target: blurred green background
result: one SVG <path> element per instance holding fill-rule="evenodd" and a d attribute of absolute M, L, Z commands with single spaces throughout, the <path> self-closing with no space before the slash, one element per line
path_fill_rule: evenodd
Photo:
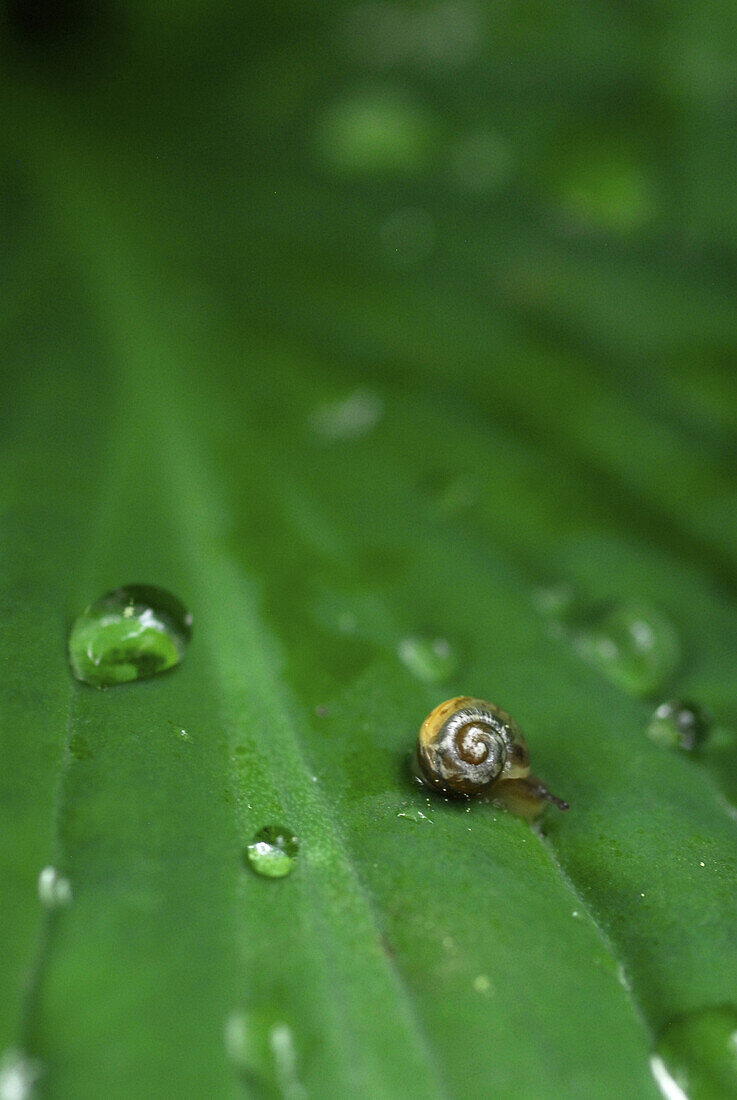
<path fill-rule="evenodd" d="M 0 427 L 0 882 L 0 1098 L 433 1097 L 728 1097 L 737 1094 L 736 806 L 737 415 L 735 293 L 737 125 L 737 7 L 706 2 L 422 2 L 236 4 L 3 0 L 0 27 L 0 321 L 2 328 Z M 425 713 L 456 693 L 486 697 L 511 712 L 527 733 L 534 767 L 573 808 L 536 827 L 488 807 L 430 799 L 412 785 L 406 761 Z M 70 624 L 86 604 L 124 582 L 163 585 L 193 612 L 194 637 L 183 666 L 161 677 L 100 692 L 71 680 L 64 653 Z M 709 710 L 713 732 L 698 753 L 671 752 L 646 736 L 653 708 L 676 696 Z M 282 881 L 262 880 L 243 865 L 243 847 L 268 824 L 285 824 L 301 841 L 295 872 Z"/>

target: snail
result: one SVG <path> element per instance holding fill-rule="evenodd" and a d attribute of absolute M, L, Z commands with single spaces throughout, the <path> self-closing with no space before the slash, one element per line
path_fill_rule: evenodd
<path fill-rule="evenodd" d="M 416 778 L 422 783 L 450 796 L 479 798 L 497 803 L 525 816 L 533 817 L 551 802 L 564 812 L 570 806 L 550 792 L 542 781 L 530 774 L 529 751 L 522 731 L 509 714 L 487 701 L 467 696 L 451 698 L 438 705 L 427 717 L 420 728 L 414 760 Z"/>

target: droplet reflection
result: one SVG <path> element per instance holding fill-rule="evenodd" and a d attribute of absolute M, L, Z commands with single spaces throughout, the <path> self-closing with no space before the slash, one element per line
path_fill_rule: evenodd
<path fill-rule="evenodd" d="M 248 865 L 259 875 L 271 878 L 285 877 L 292 872 L 299 852 L 299 842 L 296 836 L 287 828 L 277 825 L 272 825 L 260 829 L 246 848 L 245 856 Z"/>
<path fill-rule="evenodd" d="M 88 607 L 73 623 L 69 640 L 69 659 L 74 676 L 79 680 L 101 688 L 150 677 L 173 667 L 182 660 L 191 636 L 192 616 L 174 595 L 156 586 L 128 585 L 112 591 Z"/>

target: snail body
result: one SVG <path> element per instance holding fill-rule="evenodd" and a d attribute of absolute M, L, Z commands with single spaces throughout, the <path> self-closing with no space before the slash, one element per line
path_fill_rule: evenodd
<path fill-rule="evenodd" d="M 535 816 L 547 802 L 553 802 L 561 809 L 568 809 L 568 804 L 552 795 L 541 781 L 530 774 L 530 759 L 528 747 L 521 729 L 508 713 L 487 701 L 468 696 L 452 698 L 438 705 L 427 717 L 420 728 L 415 755 L 417 777 L 424 783 L 447 795 L 498 801 L 526 816 Z"/>

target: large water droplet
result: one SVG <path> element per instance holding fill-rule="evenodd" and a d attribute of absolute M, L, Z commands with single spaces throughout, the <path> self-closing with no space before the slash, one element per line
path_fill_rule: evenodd
<path fill-rule="evenodd" d="M 664 1031 L 650 1063 L 654 1078 L 666 1100 L 722 1100 L 737 1096 L 737 1009 L 729 1004 L 695 1011 L 673 1020 Z"/>
<path fill-rule="evenodd" d="M 357 390 L 344 398 L 322 404 L 315 408 L 309 418 L 309 426 L 312 432 L 324 442 L 332 442 L 359 439 L 369 434 L 382 418 L 384 407 L 382 397 L 367 390 Z"/>
<path fill-rule="evenodd" d="M 646 731 L 649 738 L 658 744 L 668 748 L 691 752 L 699 748 L 703 743 L 708 733 L 711 723 L 709 715 L 697 705 L 689 702 L 677 700 L 670 700 L 661 704 L 652 715 Z"/>
<path fill-rule="evenodd" d="M 293 869 L 299 850 L 299 839 L 287 828 L 277 825 L 261 828 L 246 849 L 245 855 L 248 863 L 255 872 L 266 877 L 279 878 L 288 875 Z"/>
<path fill-rule="evenodd" d="M 418 678 L 429 683 L 440 683 L 452 676 L 458 667 L 458 657 L 448 640 L 442 637 L 433 637 L 414 635 L 403 638 L 398 647 L 398 655 L 403 664 Z"/>
<path fill-rule="evenodd" d="M 128 585 L 109 593 L 87 608 L 74 622 L 69 639 L 69 654 L 72 671 L 77 679 L 99 687 L 110 686 L 153 676 L 174 666 L 182 660 L 191 636 L 192 617 L 178 599 L 163 589 L 154 586 Z"/>
<path fill-rule="evenodd" d="M 257 1095 L 277 1096 L 289 1100 L 300 1100 L 307 1095 L 298 1075 L 296 1044 L 292 1028 L 272 1010 L 233 1012 L 226 1021 L 225 1032 L 225 1046 L 228 1057 L 254 1089 Z"/>
<path fill-rule="evenodd" d="M 42 1065 L 34 1059 L 30 1059 L 17 1049 L 6 1049 L 0 1059 L 0 1100 L 31 1100 L 35 1083 L 38 1079 L 42 1072 Z"/>
<path fill-rule="evenodd" d="M 628 603 L 622 603 L 600 614 L 587 629 L 583 630 L 576 639 L 577 650 L 586 658 L 596 664 L 616 684 L 633 695 L 646 696 L 658 691 L 672 676 L 677 669 L 681 656 L 680 642 L 674 626 L 663 612 L 657 609 Z"/>
<path fill-rule="evenodd" d="M 72 901 L 72 890 L 70 881 L 52 866 L 46 866 L 40 872 L 37 885 L 39 898 L 42 904 L 49 909 L 61 908 L 70 905 Z"/>

